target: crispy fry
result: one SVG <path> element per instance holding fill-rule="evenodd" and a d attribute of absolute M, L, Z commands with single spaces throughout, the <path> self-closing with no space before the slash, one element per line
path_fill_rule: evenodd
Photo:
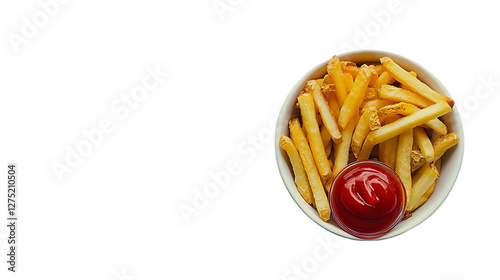
<path fill-rule="evenodd" d="M 326 74 L 323 79 L 323 86 L 328 85 L 333 85 L 334 83 L 334 81 L 332 77 L 328 74 Z"/>
<path fill-rule="evenodd" d="M 352 90 L 347 97 L 341 108 L 338 121 L 339 126 L 343 129 L 345 129 L 347 125 L 354 116 L 358 114 L 359 108 L 364 98 L 365 94 L 370 78 L 371 73 L 368 66 L 364 65 L 361 69 L 353 85 L 353 89 Z"/>
<path fill-rule="evenodd" d="M 397 115 L 391 115 L 393 116 L 389 116 L 383 119 L 378 118 L 380 119 L 378 120 L 380 120 L 382 125 L 386 125 L 392 123 L 397 120 L 401 118 L 401 116 Z"/>
<path fill-rule="evenodd" d="M 386 85 L 394 83 L 395 80 L 386 70 L 379 75 L 377 80 L 373 87 L 374 88 L 378 90 L 382 85 Z"/>
<path fill-rule="evenodd" d="M 443 134 L 442 134 L 436 131 L 437 130 L 432 130 L 431 139 L 431 143 L 433 143 L 440 137 L 445 135 Z"/>
<path fill-rule="evenodd" d="M 313 90 L 313 87 L 318 83 L 314 80 L 309 80 L 305 82 L 304 87 L 304 93 L 307 92 L 309 92 Z"/>
<path fill-rule="evenodd" d="M 300 155 L 311 189 L 314 198 L 313 202 L 319 214 L 320 218 L 324 221 L 328 221 L 330 218 L 331 212 L 324 188 L 322 184 L 321 179 L 313 159 L 313 155 L 305 138 L 299 122 L 297 118 L 293 118 L 289 123 L 291 138 Z"/>
<path fill-rule="evenodd" d="M 328 101 L 328 96 L 331 95 L 335 95 L 335 89 L 333 84 L 324 84 L 321 88 L 322 93 L 324 94 Z"/>
<path fill-rule="evenodd" d="M 414 211 L 419 207 L 426 202 L 433 192 L 435 187 L 436 181 L 434 181 L 434 182 L 427 190 L 418 201 L 411 211 L 413 212 Z M 441 160 L 439 158 L 437 162 L 436 160 L 436 168 L 439 173 L 440 171 Z"/>
<path fill-rule="evenodd" d="M 378 150 L 379 161 L 380 161 L 384 163 L 392 169 L 393 169 L 394 171 L 397 157 L 398 138 L 397 134 L 396 136 L 389 139 L 383 142 L 379 143 L 379 152 Z"/>
<path fill-rule="evenodd" d="M 366 110 L 365 110 L 359 120 L 352 137 L 351 148 L 355 157 L 357 157 L 363 143 L 363 142 L 370 131 L 380 128 L 380 122 L 378 118 L 377 109 L 374 107 L 370 107 Z"/>
<path fill-rule="evenodd" d="M 332 59 L 329 60 L 327 64 L 327 70 L 329 75 L 333 78 L 335 86 L 335 90 L 340 107 L 341 106 L 342 106 L 347 96 L 348 92 L 347 92 L 343 78 L 342 68 L 341 67 L 340 62 L 337 56 L 333 56 Z"/>
<path fill-rule="evenodd" d="M 334 142 L 330 141 L 325 147 L 325 153 L 327 157 L 327 159 L 330 155 L 332 150 L 333 145 L 332 143 Z M 330 169 L 333 169 L 333 162 L 332 164 L 331 160 L 327 160 L 329 161 Z"/>
<path fill-rule="evenodd" d="M 401 103 L 391 104 L 380 108 L 378 112 L 381 123 L 386 117 L 397 114 L 406 116 L 418 112 L 420 109 L 417 107 L 415 105 L 403 102 L 399 102 Z M 424 124 L 428 126 L 432 129 L 439 132 L 441 134 L 446 134 L 447 130 L 446 125 L 436 118 L 429 121 Z"/>
<path fill-rule="evenodd" d="M 435 187 L 436 182 L 435 180 L 432 184 L 422 196 L 418 201 L 415 206 L 414 205 L 412 209 L 408 209 L 407 207 L 407 213 L 412 212 L 413 212 L 417 209 L 424 203 L 425 203 L 430 196 L 433 192 Z"/>
<path fill-rule="evenodd" d="M 413 132 L 412 128 L 400 133 L 397 146 L 397 155 L 395 167 L 395 171 L 399 176 L 404 186 L 406 192 L 406 196 L 409 197 L 411 196 L 412 185 L 411 170 L 411 155 L 413 143 Z"/>
<path fill-rule="evenodd" d="M 422 154 L 428 163 L 434 160 L 434 150 L 433 146 L 426 133 L 422 127 L 415 127 L 414 130 L 414 139 Z"/>
<path fill-rule="evenodd" d="M 321 90 L 326 99 L 331 111 L 337 120 L 340 109 L 338 103 L 337 97 L 335 91 L 335 86 L 332 84 L 327 84 L 322 87 L 321 86 Z"/>
<path fill-rule="evenodd" d="M 372 65 L 373 65 L 377 73 L 377 76 L 381 75 L 385 70 L 384 66 L 382 64 L 378 63 L 374 64 L 369 64 Z"/>
<path fill-rule="evenodd" d="M 434 164 L 430 163 L 426 163 L 415 175 L 412 182 L 413 186 L 412 193 L 409 199 L 408 207 L 409 211 L 413 211 L 419 200 L 422 196 L 436 180 L 439 176 L 439 173 L 436 168 Z"/>
<path fill-rule="evenodd" d="M 411 172 L 413 172 L 415 171 L 424 165 L 426 162 L 425 158 L 419 150 L 412 150 L 410 155 L 411 159 Z"/>
<path fill-rule="evenodd" d="M 298 100 L 301 114 L 304 125 L 307 131 L 307 136 L 316 165 L 323 181 L 323 183 L 327 181 L 331 175 L 331 171 L 328 162 L 325 151 L 316 117 L 314 101 L 312 96 L 308 93 L 304 93 L 298 97 Z"/>
<path fill-rule="evenodd" d="M 416 78 L 417 76 L 417 74 L 413 71 L 409 71 L 409 74 Z M 412 90 L 403 84 L 401 84 L 401 88 L 407 90 Z"/>
<path fill-rule="evenodd" d="M 357 67 L 356 63 L 349 61 L 342 61 L 340 62 L 342 70 L 342 71 L 348 73 L 352 75 L 352 76 L 354 80 L 357 76 L 359 72 L 359 68 Z"/>
<path fill-rule="evenodd" d="M 349 73 L 343 73 L 343 77 L 347 92 L 350 92 L 352 90 L 353 82 L 353 76 Z"/>
<path fill-rule="evenodd" d="M 438 172 L 441 172 L 441 159 L 437 159 L 434 163 L 435 163 L 435 166 Z"/>
<path fill-rule="evenodd" d="M 434 103 L 425 98 L 417 94 L 407 90 L 389 85 L 382 85 L 379 89 L 379 94 L 380 98 L 391 100 L 397 102 L 405 102 L 413 104 L 419 107 L 424 108 L 429 106 Z"/>
<path fill-rule="evenodd" d="M 385 106 L 390 105 L 395 103 L 393 101 L 376 98 L 376 99 L 371 100 L 367 100 L 362 103 L 360 107 L 360 111 L 363 112 L 368 108 L 370 107 L 374 107 L 378 109 L 377 110 Z"/>
<path fill-rule="evenodd" d="M 394 62 L 391 58 L 387 57 L 380 58 L 380 60 L 383 65 L 388 72 L 398 81 L 402 84 L 407 86 L 412 91 L 434 102 L 442 101 L 446 101 L 451 108 L 454 104 L 454 101 L 450 98 L 438 93 L 432 89 L 427 85 L 419 80 L 418 78 L 414 77 L 400 66 Z"/>
<path fill-rule="evenodd" d="M 317 84 L 313 86 L 312 95 L 314 99 L 315 106 L 319 112 L 324 125 L 329 133 L 334 142 L 338 143 L 342 142 L 342 138 L 336 121 L 330 110 L 329 106 L 322 93 L 319 84 L 315 83 Z"/>
<path fill-rule="evenodd" d="M 379 129 L 369 133 L 363 145 L 357 160 L 367 159 L 374 145 L 387 140 L 401 133 L 406 130 L 423 124 L 429 121 L 445 114 L 451 111 L 451 108 L 444 100 L 430 106 L 398 120 L 390 124 L 385 125 Z"/>
<path fill-rule="evenodd" d="M 334 151 L 335 157 L 333 171 L 334 178 L 348 163 L 349 159 L 349 151 L 351 140 L 352 135 L 355 127 L 358 122 L 359 117 L 356 115 L 351 120 L 347 126 L 342 132 L 342 137 L 344 141 L 339 144 L 334 144 Z M 330 186 L 326 186 L 328 191 Z"/>
<path fill-rule="evenodd" d="M 368 87 L 365 94 L 365 99 L 364 97 L 365 101 L 367 99 L 372 99 L 372 100 L 379 97 L 379 93 L 378 92 L 375 88 L 369 87 Z"/>
<path fill-rule="evenodd" d="M 323 144 L 325 147 L 331 142 L 331 138 L 325 126 L 320 126 L 320 132 Z"/>
<path fill-rule="evenodd" d="M 371 71 L 371 75 L 370 79 L 369 86 L 372 87 L 374 86 L 378 79 L 378 74 L 376 69 L 374 65 L 369 65 L 370 71 Z"/>
<path fill-rule="evenodd" d="M 326 99 L 332 113 L 336 120 L 337 120 L 340 113 L 340 109 L 337 97 L 334 93 L 326 95 Z"/>
<path fill-rule="evenodd" d="M 324 81 L 322 77 L 321 79 L 317 79 L 315 80 L 318 84 L 320 88 L 321 87 L 324 85 Z"/>
<path fill-rule="evenodd" d="M 459 139 L 459 138 L 456 134 L 452 132 L 439 138 L 433 143 L 434 151 L 434 159 L 435 161 L 443 156 L 444 153 L 450 148 L 454 146 L 458 143 Z"/>
<path fill-rule="evenodd" d="M 312 203 L 313 199 L 312 193 L 305 170 L 298 152 L 295 146 L 290 138 L 286 136 L 281 136 L 280 139 L 279 144 L 282 149 L 286 151 L 291 162 L 295 178 L 294 179 L 298 190 L 300 194 L 307 203 L 310 204 Z"/>

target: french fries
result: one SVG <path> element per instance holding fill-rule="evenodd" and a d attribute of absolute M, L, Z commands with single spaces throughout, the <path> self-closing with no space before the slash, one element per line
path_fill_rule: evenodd
<path fill-rule="evenodd" d="M 440 159 L 442 155 L 450 148 L 454 146 L 458 143 L 459 139 L 457 135 L 454 133 L 450 133 L 446 135 L 439 138 L 433 143 L 434 151 L 434 160 Z"/>
<path fill-rule="evenodd" d="M 376 82 L 372 87 L 378 90 L 382 85 L 386 85 L 394 83 L 395 80 L 394 79 L 387 71 L 383 71 L 378 77 L 377 81 Z"/>
<path fill-rule="evenodd" d="M 291 162 L 295 177 L 295 181 L 297 188 L 299 192 L 303 198 L 308 204 L 312 204 L 313 200 L 312 192 L 308 180 L 302 161 L 296 148 L 292 141 L 289 137 L 285 136 L 281 136 L 279 143 L 280 147 L 286 151 Z"/>
<path fill-rule="evenodd" d="M 368 87 L 366 90 L 364 99 L 367 100 L 372 100 L 376 98 L 379 98 L 379 94 L 377 90 L 376 89 L 372 87 Z"/>
<path fill-rule="evenodd" d="M 351 148 L 355 157 L 357 157 L 363 143 L 366 137 L 369 132 L 380 128 L 381 125 L 378 116 L 376 107 L 370 107 L 364 111 L 357 124 L 354 132 L 352 138 Z"/>
<path fill-rule="evenodd" d="M 335 160 L 333 170 L 333 176 L 335 176 L 348 164 L 349 158 L 349 151 L 351 140 L 352 135 L 355 127 L 358 121 L 358 116 L 354 116 L 354 117 L 344 130 L 342 132 L 342 137 L 344 140 L 342 143 L 334 145 Z M 329 190 L 330 186 L 327 186 L 327 190 Z"/>
<path fill-rule="evenodd" d="M 378 73 L 374 65 L 369 65 L 369 67 L 371 74 L 369 85 L 371 87 L 373 87 L 377 81 L 378 79 Z"/>
<path fill-rule="evenodd" d="M 433 182 L 433 183 L 427 190 L 413 207 L 412 209 L 407 209 L 408 211 L 406 212 L 412 212 L 426 202 L 433 192 L 436 184 L 436 181 Z M 438 172 L 440 172 L 441 159 L 438 159 L 435 165 Z"/>
<path fill-rule="evenodd" d="M 335 85 L 335 89 L 338 101 L 340 106 L 342 106 L 346 98 L 348 93 L 345 86 L 342 70 L 339 59 L 338 60 L 337 56 L 333 56 L 332 59 L 329 60 L 327 64 L 327 70 L 329 75 L 331 76 L 333 80 Z"/>
<path fill-rule="evenodd" d="M 329 106 L 320 89 L 320 86 L 317 82 L 312 89 L 312 93 L 314 100 L 315 105 L 319 112 L 323 121 L 324 125 L 335 143 L 339 143 L 343 141 L 336 121 L 331 111 L 330 110 Z"/>
<path fill-rule="evenodd" d="M 407 71 L 397 64 L 390 58 L 386 57 L 379 59 L 385 68 L 397 81 L 406 86 L 414 92 L 434 102 L 445 101 L 449 104 L 450 108 L 454 105 L 454 101 L 450 98 L 438 93 L 422 82 L 417 78 L 413 76 Z"/>
<path fill-rule="evenodd" d="M 411 212 L 416 206 L 419 200 L 422 196 L 436 180 L 439 176 L 439 173 L 433 163 L 426 163 L 417 173 L 414 177 L 412 182 L 413 186 L 412 192 L 409 198 L 409 202 L 407 208 Z"/>
<path fill-rule="evenodd" d="M 339 125 L 342 129 L 345 129 L 347 125 L 354 116 L 358 114 L 359 108 L 364 99 L 365 93 L 372 73 L 368 66 L 365 65 L 361 67 L 358 75 L 355 80 L 351 91 L 345 100 L 341 108 L 338 121 Z"/>
<path fill-rule="evenodd" d="M 314 199 L 314 204 L 319 214 L 320 218 L 324 221 L 328 221 L 331 213 L 329 205 L 319 173 L 314 162 L 313 156 L 298 119 L 295 118 L 289 121 L 289 126 L 291 138 L 297 149 L 304 166 Z"/>
<path fill-rule="evenodd" d="M 334 81 L 332 77 L 328 74 L 326 74 L 323 79 L 323 86 L 327 85 L 334 84 Z"/>
<path fill-rule="evenodd" d="M 367 108 L 372 107 L 376 107 L 374 108 L 379 109 L 389 105 L 394 104 L 394 102 L 389 100 L 379 99 L 381 98 L 376 98 L 372 100 L 367 100 L 362 103 L 360 110 L 362 113 Z"/>
<path fill-rule="evenodd" d="M 320 78 L 307 81 L 298 97 L 296 106 L 300 112 L 300 116 L 292 118 L 289 123 L 290 137 L 284 136 L 280 138 L 279 145 L 286 153 L 291 163 L 295 182 L 298 192 L 307 203 L 317 209 L 319 217 L 324 221 L 329 221 L 331 213 L 327 196 L 335 176 L 351 162 L 369 159 L 385 163 L 399 175 L 407 196 L 406 217 L 410 217 L 414 211 L 426 202 L 434 191 L 438 179 L 442 156 L 460 141 L 454 132 L 448 132 L 448 127 L 439 118 L 451 111 L 454 104 L 453 100 L 435 91 L 418 79 L 415 72 L 405 70 L 390 58 L 384 57 L 380 59 L 380 63 L 357 64 L 350 61 L 341 61 L 334 55 L 327 63 L 327 72 Z"/>
<path fill-rule="evenodd" d="M 378 112 L 381 121 L 390 116 L 398 114 L 405 116 L 412 114 L 419 111 L 420 109 L 414 105 L 403 102 L 399 102 L 401 103 L 392 104 L 381 107 Z M 436 118 L 429 121 L 425 123 L 425 125 L 443 135 L 447 133 L 447 129 L 446 125 Z"/>
<path fill-rule="evenodd" d="M 367 137 L 358 156 L 358 160 L 367 159 L 374 145 L 380 143 L 400 134 L 405 130 L 421 125 L 431 120 L 441 116 L 451 111 L 451 107 L 443 100 L 410 115 L 402 118 L 392 123 L 386 125 L 377 130 L 370 132 Z"/>
<path fill-rule="evenodd" d="M 419 150 L 412 150 L 410 154 L 411 160 L 411 172 L 413 172 L 417 170 L 421 167 L 426 163 L 426 159 L 425 158 Z"/>
<path fill-rule="evenodd" d="M 415 143 L 416 143 L 427 162 L 430 162 L 434 160 L 434 148 L 430 140 L 422 127 L 415 127 L 414 130 L 415 139 Z"/>
<path fill-rule="evenodd" d="M 326 99 L 331 111 L 337 121 L 340 111 L 340 109 L 337 97 L 335 93 L 335 91 L 331 85 L 328 85 L 329 88 L 324 90 L 325 87 L 322 88 L 322 91 L 326 97 Z"/>
<path fill-rule="evenodd" d="M 342 71 L 345 73 L 349 73 L 353 78 L 354 79 L 356 78 L 359 72 L 359 68 L 357 67 L 356 63 L 349 61 L 341 61 L 340 63 Z"/>
<path fill-rule="evenodd" d="M 419 107 L 424 108 L 429 106 L 434 103 L 419 95 L 407 90 L 389 85 L 382 85 L 379 89 L 379 94 L 380 98 L 381 98 L 397 102 L 405 102 L 413 104 Z"/>
<path fill-rule="evenodd" d="M 392 169 L 394 170 L 395 168 L 397 152 L 398 142 L 398 137 L 396 134 L 396 136 L 389 139 L 380 143 L 379 144 L 378 156 L 379 160 L 380 161 L 384 163 Z"/>
<path fill-rule="evenodd" d="M 304 93 L 297 98 L 299 103 L 302 119 L 307 132 L 307 138 L 309 142 L 313 156 L 322 179 L 323 183 L 327 181 L 331 175 L 331 171 L 325 151 L 325 147 L 324 147 L 316 117 L 314 101 L 312 96 L 308 93 Z"/>
<path fill-rule="evenodd" d="M 416 78 L 417 76 L 417 74 L 413 71 L 409 71 L 409 74 Z M 408 87 L 403 84 L 400 85 L 401 88 L 406 90 L 410 90 Z"/>
<path fill-rule="evenodd" d="M 346 87 L 347 92 L 350 92 L 352 90 L 353 82 L 353 76 L 349 73 L 343 73 L 344 82 Z"/>
<path fill-rule="evenodd" d="M 411 166 L 411 155 L 413 143 L 413 129 L 408 129 L 400 134 L 398 140 L 396 154 L 397 152 L 395 167 L 396 172 L 399 176 L 404 186 L 406 193 L 407 197 L 411 196 L 412 189 Z"/>
<path fill-rule="evenodd" d="M 385 69 L 383 65 L 379 63 L 375 63 L 377 64 L 370 64 L 373 65 L 377 73 L 377 76 L 381 75 L 384 71 L 385 73 Z"/>

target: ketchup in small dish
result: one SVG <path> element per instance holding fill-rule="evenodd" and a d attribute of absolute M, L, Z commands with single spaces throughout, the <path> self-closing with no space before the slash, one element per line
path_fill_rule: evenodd
<path fill-rule="evenodd" d="M 406 195 L 404 187 L 398 175 L 391 168 L 380 162 L 367 160 L 352 163 L 339 172 L 332 184 L 329 196 L 329 201 L 333 217 L 340 227 L 348 233 L 359 238 L 368 239 L 378 238 L 384 235 L 397 225 L 403 219 L 406 202 Z"/>

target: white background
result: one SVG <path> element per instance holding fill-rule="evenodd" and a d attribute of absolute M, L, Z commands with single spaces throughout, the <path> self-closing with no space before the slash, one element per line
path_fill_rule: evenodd
<path fill-rule="evenodd" d="M 464 5 L 443 1 L 228 1 L 119 1 L 71 0 L 51 7 L 52 14 L 45 23 L 39 1 L 2 1 L 0 5 L 0 162 L 5 170 L 8 162 L 18 163 L 18 273 L 7 272 L 6 182 L 2 184 L 0 240 L 0 279 L 313 279 L 499 279 L 498 201 L 500 194 L 498 179 L 498 105 L 500 92 L 498 14 L 491 1 L 474 1 Z M 330 234 L 305 216 L 288 194 L 278 172 L 272 138 L 268 137 L 285 96 L 299 78 L 312 67 L 345 50 L 347 45 L 354 49 L 378 49 L 402 54 L 427 68 L 446 85 L 461 110 L 465 134 L 465 155 L 461 173 L 449 197 L 434 215 L 419 226 L 398 237 L 379 242 L 352 241 Z M 103 119 L 110 119 L 114 129 L 59 180 L 52 166 L 56 162 L 64 164 L 69 151 L 86 139 L 82 131 L 96 130 Z M 125 117 L 111 107 L 126 96 L 148 76 L 147 67 L 170 73 Z M 206 201 L 198 201 L 197 214 L 182 216 L 180 207 L 191 207 L 206 186 L 215 182 L 211 174 L 223 174 L 228 167 L 235 169 Z M 27 24 L 22 18 L 40 25 L 19 43 Z M 490 80 L 495 85 L 486 90 L 480 80 Z"/>

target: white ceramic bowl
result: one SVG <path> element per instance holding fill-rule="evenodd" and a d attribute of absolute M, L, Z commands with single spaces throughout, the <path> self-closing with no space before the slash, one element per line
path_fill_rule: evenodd
<path fill-rule="evenodd" d="M 285 186 L 293 199 L 306 215 L 322 227 L 331 232 L 347 238 L 358 239 L 342 230 L 331 218 L 329 222 L 323 222 L 314 208 L 303 200 L 298 191 L 294 181 L 293 172 L 286 153 L 279 146 L 279 139 L 281 135 L 289 136 L 288 121 L 292 118 L 299 116 L 299 111 L 295 107 L 297 97 L 307 80 L 323 77 L 326 73 L 326 62 L 323 62 L 306 73 L 294 86 L 286 98 L 280 112 L 275 135 L 275 147 L 278 167 Z M 378 239 L 384 239 L 396 236 L 409 230 L 421 223 L 435 212 L 446 198 L 454 185 L 461 167 L 464 150 L 464 134 L 458 110 L 454 107 L 451 112 L 440 118 L 448 127 L 449 132 L 454 132 L 459 136 L 460 140 L 458 144 L 446 152 L 442 159 L 442 168 L 433 193 L 425 204 L 415 211 L 411 217 L 401 222 L 391 231 Z M 339 59 L 351 61 L 358 63 L 378 62 L 381 57 L 389 56 L 403 68 L 417 73 L 417 77 L 436 91 L 450 97 L 452 97 L 440 81 L 422 66 L 402 56 L 389 52 L 365 50 L 350 52 L 338 55 Z"/>

